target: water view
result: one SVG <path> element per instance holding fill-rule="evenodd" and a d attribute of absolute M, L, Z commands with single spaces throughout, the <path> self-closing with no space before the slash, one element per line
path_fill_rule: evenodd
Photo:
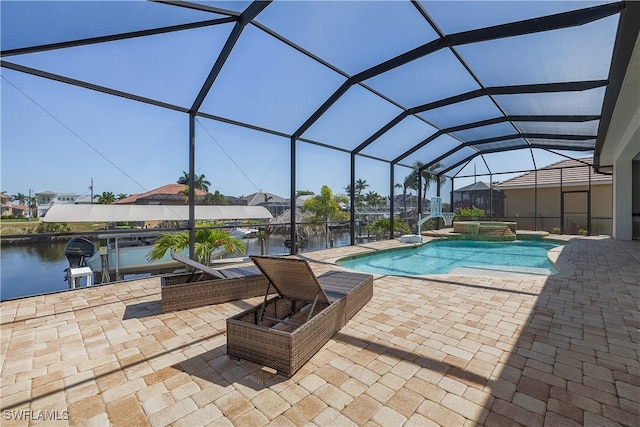
<path fill-rule="evenodd" d="M 51 242 L 43 242 L 24 244 L 3 244 L 0 253 L 0 300 L 4 300 L 58 291 L 69 290 L 68 284 L 65 280 L 65 270 L 69 265 L 64 253 L 67 244 L 66 240 Z M 289 253 L 289 249 L 285 247 L 284 242 L 287 237 L 280 235 L 272 235 L 264 243 L 264 255 L 284 255 Z M 323 249 L 327 246 L 325 236 L 316 236 L 309 238 L 301 252 Z M 246 255 L 262 255 L 262 243 L 256 238 L 244 239 L 247 249 Z M 344 246 L 349 244 L 349 233 L 332 233 L 333 242 L 334 246 Z M 125 275 L 125 279 L 149 276 L 148 275 Z M 85 286 L 83 279 L 81 286 Z"/>

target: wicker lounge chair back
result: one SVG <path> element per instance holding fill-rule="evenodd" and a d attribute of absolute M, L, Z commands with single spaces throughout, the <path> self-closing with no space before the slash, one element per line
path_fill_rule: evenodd
<path fill-rule="evenodd" d="M 172 258 L 177 261 L 182 263 L 195 269 L 200 270 L 216 278 L 223 279 L 228 278 L 218 270 L 213 269 L 195 261 L 184 257 L 172 251 L 171 254 Z"/>
<path fill-rule="evenodd" d="M 249 256 L 256 265 L 281 296 L 297 300 L 330 304 L 331 302 L 322 288 L 306 260 L 287 258 L 266 257 L 258 256 Z"/>
<path fill-rule="evenodd" d="M 261 271 L 253 265 L 252 265 L 219 269 L 215 269 L 184 257 L 174 252 L 170 252 L 173 259 L 182 263 L 196 270 L 199 270 L 212 276 L 219 279 L 229 279 L 240 278 L 258 275 L 262 275 Z"/>

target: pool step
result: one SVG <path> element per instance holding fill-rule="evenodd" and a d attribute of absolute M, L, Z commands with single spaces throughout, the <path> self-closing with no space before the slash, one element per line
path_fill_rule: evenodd
<path fill-rule="evenodd" d="M 478 227 L 478 231 L 477 235 L 479 239 L 490 238 L 488 239 L 509 240 L 516 240 L 516 235 L 514 234 L 509 226 L 489 226 L 481 225 Z"/>

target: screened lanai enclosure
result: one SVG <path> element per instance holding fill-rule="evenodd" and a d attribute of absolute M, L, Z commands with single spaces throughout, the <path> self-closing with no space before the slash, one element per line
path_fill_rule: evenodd
<path fill-rule="evenodd" d="M 611 177 L 614 166 L 603 152 L 638 37 L 640 2 L 551 1 L 509 2 L 472 1 L 134 1 L 24 2 L 2 1 L 2 58 L 3 112 L 29 99 L 52 120 L 51 130 L 39 143 L 58 144 L 62 174 L 77 166 L 80 176 L 93 176 L 98 161 L 113 166 L 111 179 L 123 175 L 143 188 L 158 186 L 144 180 L 159 168 L 170 172 L 165 181 L 188 171 L 190 178 L 189 206 L 194 210 L 194 177 L 205 172 L 215 187 L 249 182 L 247 193 L 281 185 L 293 207 L 298 191 L 330 186 L 336 194 L 349 190 L 349 226 L 352 244 L 358 233 L 358 184 L 365 181 L 386 200 L 381 210 L 390 218 L 390 228 L 409 207 L 424 213 L 432 196 L 441 196 L 446 210 L 455 209 L 455 190 L 483 180 L 491 191 L 507 191 L 510 179 L 566 161 L 592 165 L 579 191 L 584 193 L 585 226 L 591 228 L 593 203 L 612 205 L 611 199 L 596 198 L 592 188 L 599 175 Z M 534 173 L 528 205 L 516 216 L 536 219 L 521 226 L 538 230 L 563 223 L 563 203 L 575 196 L 557 180 L 558 191 L 544 192 Z M 26 117 L 11 117 L 3 123 L 31 132 Z M 296 209 L 290 209 L 290 241 L 296 241 Z M 518 207 L 505 208 L 508 192 L 498 215 L 505 218 Z M 79 138 L 81 150 L 59 141 Z M 4 136 L 3 146 L 22 144 Z M 496 218 L 498 209 L 490 208 L 487 215 Z M 127 134 L 129 126 L 145 130 Z M 98 160 L 87 161 L 85 156 L 98 154 Z M 17 94 L 11 101 L 4 97 L 9 92 Z M 193 213 L 188 227 L 194 233 Z"/>

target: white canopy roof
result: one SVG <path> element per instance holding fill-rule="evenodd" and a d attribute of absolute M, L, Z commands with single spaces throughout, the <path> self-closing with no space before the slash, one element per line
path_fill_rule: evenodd
<path fill-rule="evenodd" d="M 137 221 L 185 221 L 189 219 L 189 206 L 149 205 L 92 205 L 54 204 L 42 218 L 42 222 L 114 222 Z M 226 220 L 259 219 L 271 218 L 272 216 L 266 208 L 259 206 L 203 206 L 197 205 L 195 209 L 195 220 Z"/>

